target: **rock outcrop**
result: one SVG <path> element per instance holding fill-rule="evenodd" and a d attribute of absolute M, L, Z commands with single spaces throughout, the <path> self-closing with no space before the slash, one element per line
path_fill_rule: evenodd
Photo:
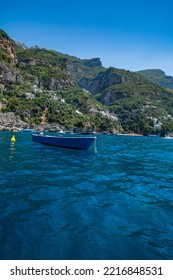
<path fill-rule="evenodd" d="M 26 128 L 28 126 L 25 122 L 21 120 L 20 116 L 15 116 L 14 113 L 10 112 L 6 112 L 8 113 L 0 113 L 0 127 L 1 129 L 6 128 L 10 128 L 8 129 L 15 128 Z"/>
<path fill-rule="evenodd" d="M 52 91 L 58 90 L 63 88 L 66 87 L 74 86 L 74 82 L 73 80 L 69 78 L 70 79 L 66 79 L 60 78 L 62 79 L 51 78 L 50 81 L 49 85 L 49 89 Z"/>
<path fill-rule="evenodd" d="M 86 65 L 88 67 L 101 67 L 102 66 L 102 62 L 101 62 L 100 58 L 94 58 L 90 59 L 86 59 L 82 61 L 84 61 L 84 65 Z"/>
<path fill-rule="evenodd" d="M 15 65 L 17 62 L 16 54 L 14 46 L 14 41 L 10 39 L 6 33 L 4 31 L 0 30 L 0 88 L 3 89 L 8 89 L 12 87 L 10 86 L 12 82 L 21 81 L 22 81 L 21 75 L 19 73 L 15 68 Z"/>
<path fill-rule="evenodd" d="M 116 91 L 114 90 L 108 89 L 106 90 L 102 93 L 98 99 L 100 102 L 106 106 L 110 106 L 111 105 L 116 101 L 120 99 L 121 99 L 125 98 L 124 94 L 121 92 Z"/>
<path fill-rule="evenodd" d="M 7 89 L 11 88 L 11 82 L 22 81 L 21 75 L 19 73 L 16 69 L 5 63 L 0 61 L 0 88 L 3 89 Z"/>
<path fill-rule="evenodd" d="M 25 120 L 29 125 L 41 127 L 37 129 L 58 130 L 60 125 L 70 128 L 77 127 L 84 127 L 88 126 L 93 127 L 98 131 L 109 131 L 120 125 L 127 131 L 141 131 L 150 125 L 151 118 L 173 119 L 172 100 L 172 91 L 154 84 L 148 81 L 138 73 L 112 67 L 108 68 L 103 67 L 99 58 L 83 59 L 38 47 L 28 48 L 23 44 L 14 42 L 3 30 L 0 30 L 0 112 L 2 112 L 0 123 L 1 126 L 10 127 L 18 127 L 25 128 L 26 124 L 21 121 Z M 159 70 L 155 70 L 142 74 L 147 74 L 151 80 L 163 85 L 171 87 L 172 77 L 166 76 L 164 72 Z M 21 119 L 16 116 L 20 115 Z"/>
<path fill-rule="evenodd" d="M 9 63 L 15 64 L 17 62 L 16 53 L 14 47 L 14 43 L 8 36 L 4 31 L 3 33 L 0 29 L 0 53 L 3 55 L 4 59 L 7 59 Z"/>
<path fill-rule="evenodd" d="M 78 83 L 80 87 L 85 89 L 89 91 L 94 94 L 95 94 L 99 93 L 103 91 L 107 88 L 113 85 L 118 84 L 123 84 L 125 81 L 124 77 L 115 73 L 114 72 L 113 68 L 109 68 L 107 71 L 101 72 L 93 79 L 91 80 L 86 78 L 82 78 Z"/>

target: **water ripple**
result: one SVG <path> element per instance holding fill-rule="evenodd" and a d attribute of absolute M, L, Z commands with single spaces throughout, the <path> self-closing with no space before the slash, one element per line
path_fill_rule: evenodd
<path fill-rule="evenodd" d="M 0 205 L 0 259 L 7 259 L 173 259 L 173 241 L 172 237 L 173 227 L 172 219 L 173 201 L 173 189 L 172 185 L 173 179 L 173 141 L 165 141 L 159 138 L 130 137 L 114 136 L 98 136 L 97 143 L 97 153 L 92 149 L 85 151 L 76 151 L 44 146 L 31 142 L 31 134 L 16 134 L 16 142 L 12 144 L 10 140 L 11 132 L 0 132 L 0 194 L 1 198 Z"/>

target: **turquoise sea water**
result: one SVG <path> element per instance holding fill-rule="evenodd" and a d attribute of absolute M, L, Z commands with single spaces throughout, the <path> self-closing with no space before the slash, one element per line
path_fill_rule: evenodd
<path fill-rule="evenodd" d="M 166 140 L 155 137 L 137 137 L 97 135 L 97 154 L 92 147 L 87 151 L 78 151 L 47 146 L 32 142 L 30 133 L 15 133 L 16 142 L 12 143 L 10 140 L 12 132 L 0 132 L 0 259 L 99 259 L 173 259 L 173 140 Z"/>

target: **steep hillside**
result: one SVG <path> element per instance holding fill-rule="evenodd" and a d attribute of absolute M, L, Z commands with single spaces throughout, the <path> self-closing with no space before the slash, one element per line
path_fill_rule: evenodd
<path fill-rule="evenodd" d="M 102 64 L 99 58 L 87 59 L 81 59 L 71 56 L 60 53 L 56 51 L 51 50 L 41 49 L 36 46 L 29 49 L 24 46 L 18 43 L 16 46 L 16 52 L 18 61 L 18 65 L 25 75 L 27 79 L 30 79 L 38 84 L 39 83 L 48 89 L 56 90 L 66 85 L 68 86 L 75 85 L 84 77 L 87 78 L 92 78 L 98 74 L 101 70 L 105 69 Z M 56 80 L 60 82 L 60 78 L 63 84 L 53 86 L 52 80 Z M 41 78 L 38 82 L 37 77 Z"/>
<path fill-rule="evenodd" d="M 139 73 L 147 79 L 152 82 L 156 84 L 158 84 L 164 87 L 168 88 L 173 89 L 173 77 L 171 76 L 167 76 L 164 71 L 163 71 L 159 69 L 148 69 L 150 70 L 146 70 L 138 71 L 138 74 Z"/>
<path fill-rule="evenodd" d="M 98 100 L 103 104 L 109 108 L 109 110 L 118 116 L 119 120 L 125 131 L 133 131 L 138 132 L 146 130 L 149 126 L 153 126 L 153 120 L 157 118 L 163 122 L 167 119 L 172 118 L 173 114 L 173 93 L 169 90 L 158 85 L 152 83 L 140 74 L 120 69 L 110 68 L 103 71 L 98 74 L 92 79 L 84 78 L 79 81 L 79 85 L 84 88 L 92 92 Z"/>
<path fill-rule="evenodd" d="M 33 83 L 40 87 L 42 87 L 47 90 L 56 90 L 60 89 L 64 87 L 75 86 L 75 82 L 71 76 L 68 70 L 67 60 L 61 55 L 53 51 L 46 50 L 35 47 L 30 49 L 23 49 L 17 48 L 16 51 L 18 61 L 17 65 L 26 81 Z"/>
<path fill-rule="evenodd" d="M 6 89 L 11 88 L 11 83 L 18 81 L 22 81 L 22 78 L 19 71 L 18 72 L 15 66 L 15 65 L 17 62 L 16 51 L 15 53 L 14 43 L 4 31 L 0 29 L 0 89 Z"/>
<path fill-rule="evenodd" d="M 145 133 L 149 130 L 154 131 L 154 122 L 158 121 L 164 123 L 173 119 L 173 91 L 153 83 L 154 80 L 161 81 L 166 79 L 171 81 L 171 77 L 165 76 L 163 71 L 157 70 L 150 72 L 143 71 L 139 73 L 129 71 L 115 68 L 104 68 L 99 58 L 85 59 L 81 59 L 55 51 L 37 47 L 27 48 L 25 44 L 13 41 L 4 31 L 0 30 L 0 110 L 1 114 L 0 125 L 4 124 L 5 113 L 10 114 L 17 118 L 14 123 L 38 128 L 63 127 L 67 129 L 77 129 L 104 131 L 114 132 L 119 131 Z"/>
<path fill-rule="evenodd" d="M 28 48 L 23 44 L 17 43 L 10 39 L 4 31 L 0 30 L 0 38 L 1 42 L 0 49 L 0 109 L 2 113 L 12 113 L 21 118 L 20 127 L 23 120 L 27 126 L 51 127 L 64 127 L 67 129 L 90 129 L 114 131 L 119 125 L 116 116 L 110 114 L 108 110 L 92 96 L 92 94 L 78 87 L 78 81 L 86 72 L 89 77 L 93 77 L 101 65 L 100 59 L 82 60 L 53 51 L 39 48 L 38 47 Z M 4 121 L 0 121 L 0 125 L 5 125 Z"/>
<path fill-rule="evenodd" d="M 123 76 L 119 74 L 116 73 L 114 68 L 110 68 L 100 72 L 92 78 L 90 79 L 86 77 L 82 78 L 78 83 L 79 86 L 86 89 L 87 90 L 94 94 L 96 94 L 102 92 L 106 89 L 116 84 L 123 84 L 125 81 Z"/>
<path fill-rule="evenodd" d="M 0 29 L 0 60 L 8 63 L 16 63 L 16 55 L 14 47 L 14 43 L 13 40 L 10 39 L 8 35 L 4 31 Z"/>

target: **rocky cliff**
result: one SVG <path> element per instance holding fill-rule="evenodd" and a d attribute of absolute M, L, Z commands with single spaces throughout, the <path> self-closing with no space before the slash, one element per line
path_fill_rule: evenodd
<path fill-rule="evenodd" d="M 10 63 L 15 64 L 17 62 L 16 53 L 14 47 L 14 41 L 12 41 L 6 33 L 0 29 L 0 55 L 1 59 L 3 58 L 5 60 Z"/>
<path fill-rule="evenodd" d="M 62 54 L 58 52 L 37 47 L 28 48 L 22 43 L 17 43 L 10 39 L 6 33 L 0 30 L 1 47 L 0 50 L 0 109 L 1 113 L 0 118 L 0 125 L 3 130 L 4 127 L 13 128 L 21 128 L 30 127 L 38 129 L 51 130 L 58 130 L 59 128 L 72 129 L 77 128 L 86 131 L 86 129 L 106 130 L 115 131 L 116 129 L 117 118 L 107 110 L 108 114 L 103 114 L 105 110 L 104 106 L 100 103 L 89 93 L 80 88 L 77 83 L 81 78 L 86 77 L 92 78 L 98 74 L 103 68 L 99 58 L 87 59 L 82 60 L 77 58 Z M 93 110 L 92 115 L 90 111 L 91 107 Z M 44 125 L 42 122 L 44 117 Z"/>
<path fill-rule="evenodd" d="M 0 30 L 0 89 L 8 89 L 12 88 L 12 83 L 18 81 L 22 81 L 22 78 L 19 72 L 16 68 L 15 66 L 17 62 L 17 59 L 15 50 L 14 45 L 15 45 L 13 39 L 12 41 L 4 31 Z"/>
<path fill-rule="evenodd" d="M 0 89 L 13 89 L 12 82 L 16 82 L 18 81 L 22 82 L 22 78 L 19 72 L 14 68 L 8 64 L 5 63 L 0 61 Z"/>
<path fill-rule="evenodd" d="M 173 99 L 171 90 L 161 87 L 150 82 L 140 74 L 125 70 L 111 67 L 107 69 L 103 67 L 99 58 L 85 59 L 81 59 L 54 51 L 37 47 L 27 48 L 23 43 L 16 43 L 4 32 L 0 29 L 0 109 L 7 121 L 1 120 L 1 124 L 19 125 L 15 117 L 20 116 L 23 126 L 27 123 L 27 125 L 34 127 L 35 125 L 40 126 L 44 116 L 44 128 L 53 123 L 55 127 L 77 128 L 80 127 L 84 128 L 88 127 L 101 131 L 115 131 L 116 128 L 121 126 L 127 131 L 137 131 L 145 130 L 145 126 L 151 126 L 151 119 L 158 118 L 164 121 L 173 117 L 173 111 L 172 107 Z M 9 120 L 11 118 L 12 124 Z"/>
<path fill-rule="evenodd" d="M 75 82 L 70 73 L 68 68 L 67 59 L 63 58 L 57 53 L 53 51 L 49 51 L 47 50 L 34 47 L 29 49 L 23 48 L 19 48 L 19 45 L 17 49 L 18 66 L 22 71 L 27 80 L 31 82 L 36 84 L 37 86 L 42 87 L 47 90 L 55 91 L 67 87 L 74 86 Z"/>
<path fill-rule="evenodd" d="M 18 128 L 16 129 L 25 128 L 28 126 L 27 123 L 21 120 L 20 116 L 15 116 L 15 114 L 11 112 L 6 112 L 8 113 L 0 113 L 0 129 L 13 128 L 13 129 Z"/>
<path fill-rule="evenodd" d="M 98 98 L 99 101 L 103 104 L 107 106 L 109 106 L 113 104 L 115 102 L 124 98 L 124 96 L 123 92 L 114 90 L 110 88 L 109 88 L 105 90 Z"/>
<path fill-rule="evenodd" d="M 109 68 L 108 70 L 98 73 L 98 75 L 92 79 L 84 78 L 81 79 L 78 84 L 79 84 L 79 86 L 95 94 L 102 92 L 107 88 L 108 88 L 113 85 L 118 84 L 122 84 L 125 82 L 125 78 L 122 76 L 115 73 L 113 68 Z"/>
<path fill-rule="evenodd" d="M 102 62 L 101 62 L 100 58 L 93 58 L 91 59 L 87 59 L 83 60 L 85 66 L 86 65 L 88 67 L 101 67 L 102 66 Z"/>

